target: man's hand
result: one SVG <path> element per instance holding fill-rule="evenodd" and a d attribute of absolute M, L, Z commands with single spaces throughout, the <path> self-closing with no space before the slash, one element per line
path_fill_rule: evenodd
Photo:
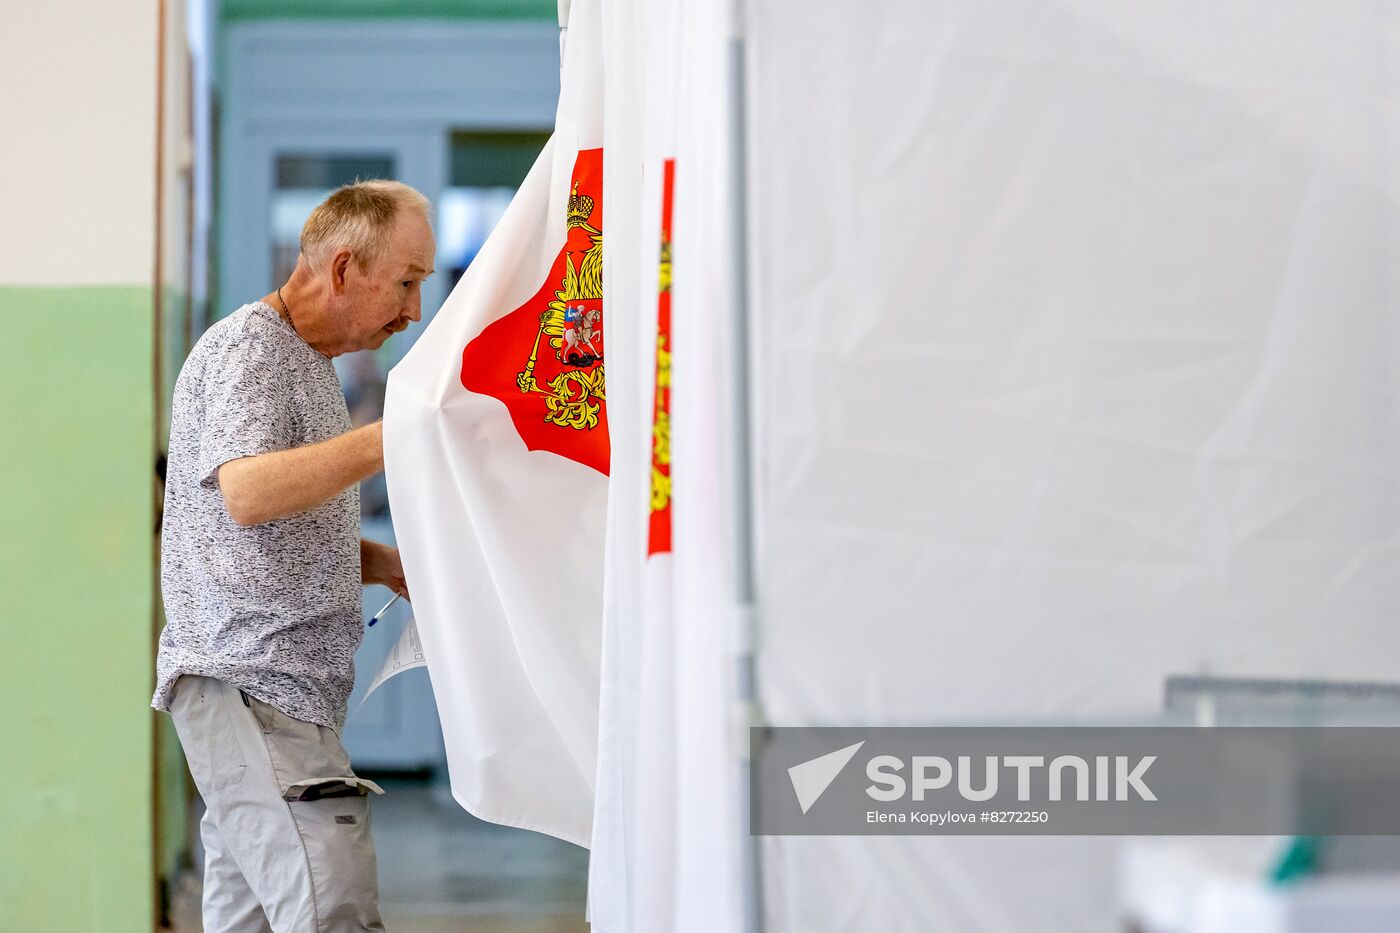
<path fill-rule="evenodd" d="M 362 582 L 367 585 L 376 584 L 385 586 L 407 599 L 409 595 L 398 549 L 369 540 L 361 539 Z"/>

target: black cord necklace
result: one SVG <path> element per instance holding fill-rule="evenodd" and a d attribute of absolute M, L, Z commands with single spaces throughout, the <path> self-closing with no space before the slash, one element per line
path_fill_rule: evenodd
<path fill-rule="evenodd" d="M 276 291 L 279 302 L 282 306 L 282 314 L 281 316 L 285 323 L 295 331 L 297 330 L 291 319 L 290 310 L 281 293 L 280 286 Z"/>

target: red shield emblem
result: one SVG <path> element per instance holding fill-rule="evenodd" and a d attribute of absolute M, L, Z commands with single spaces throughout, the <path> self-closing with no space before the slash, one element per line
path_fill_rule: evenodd
<path fill-rule="evenodd" d="M 528 302 L 489 325 L 464 348 L 460 382 L 470 391 L 494 397 L 505 403 L 515 428 L 529 450 L 546 450 L 608 474 L 609 454 L 604 369 L 602 265 L 602 149 L 580 150 L 575 163 L 566 217 L 567 238 L 541 287 Z"/>

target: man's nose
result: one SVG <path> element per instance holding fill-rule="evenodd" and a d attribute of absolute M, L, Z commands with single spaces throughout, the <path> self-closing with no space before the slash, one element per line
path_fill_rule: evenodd
<path fill-rule="evenodd" d="M 421 291 L 415 288 L 409 298 L 405 311 L 405 315 L 412 321 L 416 322 L 421 319 Z"/>

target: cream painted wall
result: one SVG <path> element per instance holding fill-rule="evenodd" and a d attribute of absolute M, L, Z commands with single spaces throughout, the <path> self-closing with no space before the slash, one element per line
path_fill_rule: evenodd
<path fill-rule="evenodd" d="M 169 287 L 184 288 L 188 286 L 190 190 L 194 158 L 190 76 L 192 67 L 186 34 L 187 20 L 184 2 L 167 2 L 164 40 L 166 64 L 163 100 L 165 112 L 162 141 L 163 157 L 162 271 L 161 280 Z M 152 94 L 146 94 L 147 105 L 153 102 Z M 153 72 L 151 90 L 155 88 Z"/>
<path fill-rule="evenodd" d="M 110 3 L 49 0 L 12 9 L 0 34 L 0 123 L 8 136 L 0 163 L 0 286 L 152 285 L 154 176 L 157 2 Z"/>

